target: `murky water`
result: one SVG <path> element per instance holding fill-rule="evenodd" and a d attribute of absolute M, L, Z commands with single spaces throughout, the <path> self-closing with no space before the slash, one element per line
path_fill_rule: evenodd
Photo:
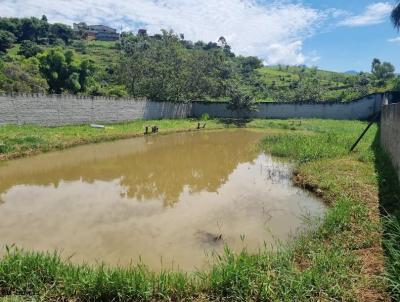
<path fill-rule="evenodd" d="M 271 246 L 277 239 L 286 240 L 290 234 L 303 226 L 303 218 L 305 214 L 322 215 L 324 208 L 320 201 L 292 185 L 289 179 L 290 166 L 275 161 L 258 150 L 257 143 L 266 133 L 247 130 L 225 130 L 219 131 L 160 135 L 85 146 L 4 163 L 0 167 L 0 245 L 13 244 L 23 248 L 39 250 L 58 250 L 75 262 L 101 262 L 114 265 L 125 265 L 141 261 L 156 270 L 171 267 L 189 270 L 206 267 L 212 252 L 221 252 L 225 243 L 238 252 L 245 247 L 252 252 L 266 244 Z"/>

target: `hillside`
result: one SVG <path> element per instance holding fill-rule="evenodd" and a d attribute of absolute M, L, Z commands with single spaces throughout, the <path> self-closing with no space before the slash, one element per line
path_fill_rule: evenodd
<path fill-rule="evenodd" d="M 260 68 L 259 72 L 264 78 L 266 83 L 271 86 L 275 85 L 276 87 L 281 88 L 285 88 L 290 87 L 290 84 L 294 82 L 299 81 L 303 78 L 315 78 L 319 80 L 321 85 L 329 89 L 333 89 L 344 88 L 348 87 L 352 80 L 354 80 L 356 75 L 348 75 L 343 73 L 339 73 L 330 71 L 321 70 L 314 68 L 310 68 L 303 66 L 272 66 L 268 67 Z"/>
<path fill-rule="evenodd" d="M 277 66 L 269 66 L 260 68 L 257 72 L 262 80 L 269 88 L 277 94 L 282 93 L 290 93 L 293 89 L 297 89 L 300 82 L 309 83 L 309 88 L 313 89 L 316 87 L 323 91 L 321 94 L 323 100 L 330 101 L 348 101 L 371 93 L 388 91 L 393 89 L 396 81 L 388 81 L 380 86 L 373 85 L 373 78 L 371 74 L 353 74 L 341 73 L 317 69 L 316 67 L 296 66 L 279 65 Z"/>

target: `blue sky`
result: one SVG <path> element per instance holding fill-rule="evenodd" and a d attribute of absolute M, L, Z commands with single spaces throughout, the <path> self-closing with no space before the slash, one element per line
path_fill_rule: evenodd
<path fill-rule="evenodd" d="M 393 28 L 388 14 L 382 14 L 381 22 L 360 24 L 356 26 L 340 26 L 334 25 L 325 31 L 321 30 L 312 37 L 305 41 L 304 46 L 304 51 L 309 52 L 316 50 L 320 58 L 318 65 L 322 68 L 339 71 L 351 70 L 369 70 L 372 58 L 376 57 L 393 63 L 400 72 L 400 41 L 392 41 L 400 36 Z M 311 6 L 321 9 L 335 7 L 357 15 L 362 15 L 368 6 L 378 3 L 385 3 L 384 2 L 365 0 L 331 0 L 319 1 L 305 1 Z M 386 3 L 392 5 L 392 1 Z"/>
<path fill-rule="evenodd" d="M 70 24 L 74 22 L 85 21 L 90 24 L 99 23 L 134 31 L 140 27 L 145 28 L 151 33 L 159 32 L 160 28 L 171 29 L 178 33 L 184 33 L 187 39 L 209 41 L 216 41 L 223 35 L 236 53 L 246 55 L 256 55 L 263 59 L 266 64 L 301 64 L 314 65 L 326 70 L 345 71 L 350 70 L 369 71 L 372 59 L 376 57 L 393 63 L 400 72 L 400 36 L 392 27 L 389 17 L 394 0 L 325 0 L 321 1 L 313 0 L 104 0 L 100 1 L 90 0 L 0 0 L 0 16 L 39 16 L 46 14 L 50 22 L 61 22 Z"/>

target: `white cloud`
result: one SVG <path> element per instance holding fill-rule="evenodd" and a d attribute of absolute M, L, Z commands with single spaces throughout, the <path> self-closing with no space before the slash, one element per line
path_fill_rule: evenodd
<path fill-rule="evenodd" d="M 264 4 L 256 0 L 104 0 L 100 1 L 90 0 L 0 0 L 0 16 L 39 16 L 46 14 L 50 22 L 62 22 L 70 24 L 79 21 L 85 21 L 89 23 L 104 23 L 119 28 L 135 30 L 139 27 L 147 28 L 150 33 L 159 32 L 160 29 L 173 29 L 176 33 L 185 33 L 185 38 L 193 40 L 216 41 L 220 36 L 224 36 L 231 45 L 234 51 L 243 55 L 257 55 L 269 63 L 301 64 L 306 63 L 309 58 L 303 51 L 302 46 L 305 39 L 310 36 L 327 16 L 326 13 L 306 6 L 286 0 L 271 0 Z"/>
<path fill-rule="evenodd" d="M 398 37 L 394 38 L 388 39 L 388 42 L 395 43 L 400 43 L 400 37 Z"/>
<path fill-rule="evenodd" d="M 371 25 L 379 24 L 385 21 L 393 8 L 391 4 L 387 2 L 379 2 L 374 4 L 368 5 L 363 13 L 359 15 L 350 16 L 343 20 L 339 22 L 339 25 L 353 27 Z"/>
<path fill-rule="evenodd" d="M 306 63 L 306 56 L 303 54 L 302 49 L 303 44 L 302 41 L 293 41 L 295 42 L 284 44 L 274 43 L 266 47 L 266 52 L 268 53 L 268 57 L 265 62 L 267 65 L 286 64 L 293 64 L 298 65 Z"/>

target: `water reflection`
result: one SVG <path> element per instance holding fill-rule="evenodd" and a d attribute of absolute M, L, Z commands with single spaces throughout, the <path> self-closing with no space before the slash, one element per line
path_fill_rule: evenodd
<path fill-rule="evenodd" d="M 290 167 L 286 164 L 276 162 L 270 157 L 259 152 L 255 145 L 265 133 L 245 130 L 225 130 L 212 132 L 186 133 L 147 137 L 88 146 L 83 146 L 72 149 L 9 162 L 0 167 L 0 197 L 4 202 L 0 207 L 0 245 L 13 244 L 30 249 L 43 250 L 61 249 L 66 256 L 74 255 L 71 260 L 126 265 L 140 258 L 154 270 L 174 264 L 182 269 L 189 270 L 207 265 L 208 261 L 205 252 L 220 252 L 225 243 L 237 251 L 244 247 L 250 250 L 256 250 L 265 243 L 272 244 L 275 239 L 286 240 L 290 233 L 303 226 L 302 216 L 306 212 L 321 216 L 323 209 L 320 202 L 301 190 L 292 186 L 289 180 Z"/>
<path fill-rule="evenodd" d="M 258 132 L 244 131 L 227 131 L 208 133 L 181 133 L 164 136 L 140 138 L 127 141 L 119 141 L 112 144 L 103 144 L 92 147 L 86 146 L 63 152 L 20 160 L 0 169 L 0 192 L 4 192 L 18 184 L 46 185 L 53 184 L 56 188 L 61 181 L 68 181 L 81 180 L 88 183 L 92 183 L 96 180 L 110 181 L 116 179 L 121 179 L 121 184 L 124 188 L 122 194 L 140 201 L 156 199 L 163 200 L 165 205 L 171 205 L 177 201 L 185 186 L 193 193 L 203 191 L 216 192 L 220 186 L 226 182 L 229 175 L 238 164 L 254 160 L 257 155 L 255 144 L 262 134 Z"/>

